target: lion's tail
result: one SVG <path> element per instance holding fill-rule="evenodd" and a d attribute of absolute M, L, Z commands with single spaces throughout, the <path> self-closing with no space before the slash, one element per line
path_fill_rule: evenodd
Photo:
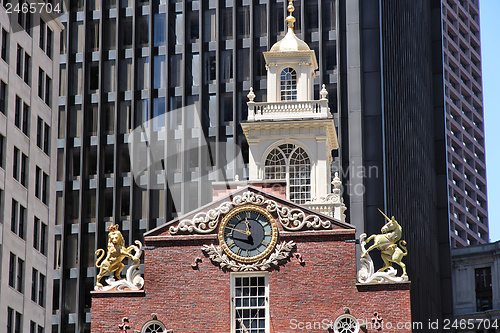
<path fill-rule="evenodd" d="M 139 248 L 135 245 L 130 245 L 127 249 L 126 247 L 126 252 L 129 253 L 133 250 L 137 252 L 139 251 Z"/>
<path fill-rule="evenodd" d="M 97 249 L 99 250 L 95 251 L 95 255 L 99 255 L 99 256 L 96 262 L 96 267 L 99 268 L 101 267 L 102 263 L 100 265 L 99 263 L 103 258 L 105 254 L 105 251 L 102 249 Z"/>
<path fill-rule="evenodd" d="M 405 240 L 401 240 L 399 241 L 399 245 L 404 251 L 403 256 L 406 256 L 408 253 L 406 246 L 405 248 L 406 242 Z"/>

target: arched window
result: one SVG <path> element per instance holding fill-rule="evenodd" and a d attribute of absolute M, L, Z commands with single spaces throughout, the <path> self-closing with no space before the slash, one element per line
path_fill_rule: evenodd
<path fill-rule="evenodd" d="M 283 180 L 287 182 L 287 197 L 292 201 L 299 204 L 303 204 L 311 200 L 311 163 L 309 158 L 304 149 L 296 145 L 290 144 L 282 144 L 271 151 L 268 155 L 265 162 L 264 171 L 266 180 Z"/>
<path fill-rule="evenodd" d="M 142 328 L 141 333 L 164 333 L 171 332 L 171 330 L 167 331 L 165 326 L 161 321 L 155 320 L 149 320 Z"/>
<path fill-rule="evenodd" d="M 297 100 L 297 75 L 295 70 L 290 67 L 282 69 L 281 74 L 280 86 L 281 90 L 281 101 Z"/>

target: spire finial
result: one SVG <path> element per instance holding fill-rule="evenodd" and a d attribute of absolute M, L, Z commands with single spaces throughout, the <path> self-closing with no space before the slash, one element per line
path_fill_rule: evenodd
<path fill-rule="evenodd" d="M 296 20 L 294 16 L 291 14 L 293 13 L 295 9 L 293 5 L 293 0 L 289 0 L 289 3 L 287 9 L 289 13 L 285 21 L 286 21 L 289 29 L 293 29 L 294 24 Z"/>

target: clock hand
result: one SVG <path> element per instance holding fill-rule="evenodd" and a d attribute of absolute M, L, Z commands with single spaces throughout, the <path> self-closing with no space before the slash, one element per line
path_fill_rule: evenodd
<path fill-rule="evenodd" d="M 246 233 L 249 237 L 251 234 L 251 232 L 249 227 L 249 223 L 246 217 L 245 219 L 246 229 Z"/>
<path fill-rule="evenodd" d="M 240 232 L 240 233 L 247 234 L 245 235 L 249 236 L 252 234 L 248 231 L 245 231 L 229 227 L 226 226 L 227 229 L 229 229 Z"/>
<path fill-rule="evenodd" d="M 253 236 L 250 236 L 246 239 L 235 238 L 233 237 L 234 240 L 237 240 L 241 242 L 246 243 L 250 245 L 254 245 L 254 241 L 252 237 Z"/>

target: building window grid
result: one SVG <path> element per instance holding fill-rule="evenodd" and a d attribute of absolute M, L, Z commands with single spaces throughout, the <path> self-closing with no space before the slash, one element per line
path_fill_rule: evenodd
<path fill-rule="evenodd" d="M 22 125 L 21 129 L 24 134 L 29 137 L 29 115 L 30 111 L 29 106 L 25 103 L 23 103 L 23 108 Z"/>
<path fill-rule="evenodd" d="M 18 14 L 18 24 L 25 30 L 27 34 L 31 36 L 32 33 L 31 28 L 31 20 L 32 18 L 30 10 L 26 11 L 28 12 L 23 12 L 22 8 L 17 14 Z M 27 2 L 26 0 L 21 2 L 23 2 L 23 3 Z"/>
<path fill-rule="evenodd" d="M 23 103 L 22 99 L 18 96 L 16 94 L 15 111 L 14 124 L 27 136 L 29 136 L 29 111 L 30 113 L 29 106 L 25 103 Z"/>
<path fill-rule="evenodd" d="M 28 162 L 28 158 L 25 154 L 21 154 L 20 176 L 20 183 L 25 187 L 27 187 L 27 180 Z"/>
<path fill-rule="evenodd" d="M 31 321 L 30 322 L 30 333 L 42 333 L 44 332 L 44 328 L 41 326 L 36 324 L 35 322 Z"/>
<path fill-rule="evenodd" d="M 15 283 L 16 265 L 16 257 L 11 251 L 10 255 L 9 264 L 9 286 L 13 288 L 15 288 Z"/>
<path fill-rule="evenodd" d="M 5 168 L 5 163 L 4 165 L 5 159 L 5 148 L 4 144 L 6 140 L 5 141 L 5 137 L 1 134 L 0 135 L 0 168 Z"/>
<path fill-rule="evenodd" d="M 43 121 L 39 116 L 37 119 L 37 128 L 36 143 L 39 148 L 42 149 L 42 144 L 43 126 Z"/>
<path fill-rule="evenodd" d="M 37 132 L 36 143 L 38 147 L 44 151 L 44 153 L 48 155 L 50 151 L 50 126 L 44 122 L 42 118 L 38 117 L 37 122 Z"/>
<path fill-rule="evenodd" d="M 44 99 L 44 94 L 45 86 L 44 88 L 45 80 L 45 72 L 40 68 L 39 67 L 38 85 L 38 96 L 42 99 Z"/>
<path fill-rule="evenodd" d="M 38 250 L 39 249 L 39 245 L 40 231 L 39 233 L 40 227 L 40 220 L 39 218 L 35 216 L 34 219 L 33 238 L 33 247 Z"/>
<path fill-rule="evenodd" d="M 22 314 L 16 311 L 15 316 L 15 322 L 14 333 L 21 333 L 22 331 Z"/>
<path fill-rule="evenodd" d="M 16 95 L 15 106 L 15 112 L 14 123 L 16 127 L 21 128 L 21 115 L 22 111 L 21 107 L 22 101 L 20 97 Z"/>
<path fill-rule="evenodd" d="M 52 86 L 52 82 L 51 78 L 47 75 L 46 74 L 45 89 L 45 96 L 44 100 L 46 104 L 50 107 L 51 105 L 51 98 Z"/>
<path fill-rule="evenodd" d="M 46 23 L 40 16 L 40 33 L 39 46 L 44 52 L 46 48 L 46 32 L 47 26 L 46 28 Z"/>
<path fill-rule="evenodd" d="M 7 111 L 7 94 L 6 92 L 7 88 L 7 84 L 3 81 L 1 81 L 0 84 L 0 112 L 4 114 L 5 115 Z"/>
<path fill-rule="evenodd" d="M 47 124 L 44 125 L 43 144 L 43 150 L 45 154 L 49 155 L 50 151 L 50 126 Z"/>
<path fill-rule="evenodd" d="M 26 208 L 18 203 L 16 200 L 12 199 L 11 222 L 11 231 L 18 236 L 24 240 L 25 234 Z"/>
<path fill-rule="evenodd" d="M 19 205 L 19 213 L 17 229 L 17 234 L 20 238 L 24 239 L 25 237 L 25 226 L 26 218 L 27 214 L 26 213 L 27 211 L 25 207 L 21 205 Z"/>
<path fill-rule="evenodd" d="M 18 209 L 18 203 L 16 200 L 12 199 L 11 212 L 11 231 L 16 234 L 17 234 L 17 227 Z"/>
<path fill-rule="evenodd" d="M 281 100 L 284 101 L 297 100 L 297 75 L 295 69 L 289 67 L 282 69 L 281 74 L 280 88 L 281 92 Z"/>
<path fill-rule="evenodd" d="M 8 307 L 7 320 L 7 333 L 21 333 L 22 331 L 22 314 L 18 312 L 13 310 L 12 308 Z"/>
<path fill-rule="evenodd" d="M 14 318 L 14 311 L 12 308 L 8 307 L 7 318 L 7 333 L 13 333 L 14 327 L 13 328 L 14 322 L 13 324 Z"/>
<path fill-rule="evenodd" d="M 23 67 L 24 69 L 23 62 L 24 50 L 18 43 L 17 48 L 17 57 L 16 70 L 16 74 L 20 77 L 22 77 L 23 71 Z"/>
<path fill-rule="evenodd" d="M 460 50 L 466 54 L 470 51 L 471 58 L 474 66 L 468 67 L 463 64 L 460 64 L 462 68 L 462 74 L 466 78 L 472 76 L 473 81 L 462 80 L 462 84 L 464 91 L 468 91 L 472 89 L 472 95 L 481 95 L 481 87 L 475 83 L 477 82 L 480 75 L 479 71 L 473 67 L 479 65 L 479 62 L 476 52 L 479 52 L 479 47 L 475 39 L 471 37 L 470 41 L 464 41 L 456 39 L 455 43 L 460 46 Z M 476 106 L 477 102 L 473 97 L 472 104 L 472 109 L 474 109 L 474 114 L 471 113 L 472 110 L 468 110 L 468 103 L 460 103 L 458 100 L 450 101 L 460 108 L 462 106 L 463 116 L 472 120 L 473 115 L 477 113 L 477 114 L 482 115 L 481 108 Z M 474 150 L 479 149 L 479 147 L 482 147 L 481 143 L 476 141 L 477 144 L 471 145 L 470 144 L 466 145 L 464 140 L 464 153 Z M 459 121 L 462 116 L 462 112 L 456 113 L 458 112 L 454 107 L 449 107 L 447 112 L 450 112 L 453 119 Z M 463 161 L 472 166 L 477 163 L 470 158 L 468 158 Z M 487 234 L 479 232 L 474 234 L 475 238 L 478 234 L 480 238 L 487 238 Z M 463 127 L 464 139 L 467 138 L 466 132 L 472 135 L 473 134 Z M 453 36 L 453 31 L 449 29 L 448 33 L 449 37 L 449 42 Z M 451 19 L 447 16 L 450 26 L 454 21 L 456 25 L 457 23 L 456 21 Z M 458 56 L 458 46 L 453 54 L 457 54 L 456 58 L 461 59 Z M 470 179 L 470 176 L 465 178 L 474 183 L 474 179 Z M 474 33 L 476 29 L 471 26 L 470 30 Z M 449 45 L 449 50 L 454 51 L 450 48 L 455 44 L 451 43 Z M 480 131 L 479 127 L 474 131 Z M 471 208 L 466 207 L 468 212 Z M 461 30 L 460 32 L 463 36 L 464 33 Z M 480 192 L 475 192 L 477 196 Z M 446 78 L 451 81 L 451 75 L 450 78 Z M 465 238 L 465 235 L 462 235 L 462 238 Z M 477 190 L 479 191 L 482 189 L 478 188 Z M 470 196 L 474 196 L 473 192 Z M 474 52 L 469 50 L 471 49 L 475 51 Z M 479 156 L 475 155 L 476 159 Z M 451 67 L 448 69 L 453 70 Z M 481 173 L 476 171 L 477 174 Z M 463 72 L 465 68 L 466 72 Z M 457 89 L 461 89 L 458 86 Z M 484 168 L 478 168 L 481 170 Z M 476 191 L 474 188 L 472 191 Z M 462 21 L 464 19 L 461 17 Z M 461 166 L 463 164 L 460 162 Z M 459 139 L 462 141 L 462 138 Z M 448 60 L 452 60 L 451 58 Z M 475 88 L 471 88 L 474 86 Z"/>
<path fill-rule="evenodd" d="M 47 235 L 47 225 L 43 222 L 37 217 L 35 215 L 34 219 L 33 232 L 34 232 L 33 237 L 33 248 L 34 248 L 44 255 L 46 255 Z"/>
<path fill-rule="evenodd" d="M 42 222 L 40 228 L 41 226 L 40 235 L 40 242 L 39 251 L 44 255 L 46 255 L 47 245 L 47 226 L 46 224 Z"/>
<path fill-rule="evenodd" d="M 233 306 L 234 330 L 235 333 L 263 333 L 267 332 L 267 311 L 268 301 L 267 303 L 268 294 L 267 275 L 259 274 L 261 275 L 248 275 L 234 276 L 233 298 L 232 302 Z"/>
<path fill-rule="evenodd" d="M 45 275 L 41 274 L 40 273 L 39 277 L 38 300 L 38 304 L 42 307 L 45 307 L 45 282 L 46 278 Z"/>
<path fill-rule="evenodd" d="M 49 176 L 45 173 L 43 173 L 43 176 L 42 181 L 43 179 L 42 188 L 42 196 L 41 200 L 44 204 L 48 205 L 49 195 L 49 189 L 48 191 L 49 183 Z"/>
<path fill-rule="evenodd" d="M 7 64 L 8 62 L 7 56 L 8 54 L 8 31 L 3 28 L 2 29 L 2 37 L 1 44 L 2 42 L 1 49 L 1 57 Z"/>
<path fill-rule="evenodd" d="M 36 196 L 39 200 L 41 197 L 40 195 L 41 191 L 41 175 L 42 171 L 41 171 L 40 167 L 36 166 L 35 179 L 35 198 Z"/>
<path fill-rule="evenodd" d="M 21 293 L 23 293 L 24 273 L 24 262 L 22 259 L 18 258 L 17 267 L 17 288 L 15 289 Z"/>
<path fill-rule="evenodd" d="M 24 65 L 24 69 L 23 78 L 24 82 L 29 86 L 30 86 L 30 73 L 31 61 L 31 57 L 27 54 L 29 53 L 25 53 Z"/>
<path fill-rule="evenodd" d="M 38 272 L 34 267 L 32 270 L 32 276 L 31 295 L 31 299 L 33 302 L 37 302 L 38 290 Z"/>
<path fill-rule="evenodd" d="M 493 308 L 492 293 L 492 286 L 491 267 L 484 267 L 475 269 L 475 281 L 476 303 L 477 311 L 480 312 L 490 310 Z"/>

